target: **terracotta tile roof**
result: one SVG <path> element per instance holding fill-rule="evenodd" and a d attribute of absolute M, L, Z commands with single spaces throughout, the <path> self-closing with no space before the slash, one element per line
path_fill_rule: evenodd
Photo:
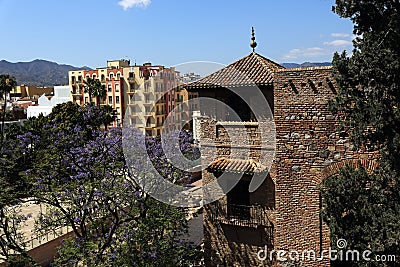
<path fill-rule="evenodd" d="M 267 168 L 261 164 L 251 159 L 247 160 L 221 158 L 220 158 L 211 163 L 208 167 L 207 170 L 212 171 L 233 172 L 254 173 L 258 173 L 262 172 L 267 171 Z"/>
<path fill-rule="evenodd" d="M 196 88 L 209 88 L 222 87 L 243 86 L 262 85 L 271 84 L 273 80 L 274 72 L 285 68 L 284 67 L 254 52 L 221 69 L 205 77 L 194 82 L 190 83 L 185 86 L 187 89 Z"/>

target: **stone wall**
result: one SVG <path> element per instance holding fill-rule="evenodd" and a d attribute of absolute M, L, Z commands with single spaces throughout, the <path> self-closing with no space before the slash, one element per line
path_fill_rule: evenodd
<path fill-rule="evenodd" d="M 276 72 L 274 76 L 274 84 L 273 88 L 275 132 L 276 136 L 276 152 L 270 172 L 270 183 L 252 194 L 253 201 L 269 199 L 274 198 L 274 205 L 269 208 L 268 216 L 273 224 L 273 246 L 274 250 L 297 251 L 301 254 L 305 250 L 313 250 L 317 255 L 330 247 L 329 229 L 320 216 L 322 201 L 320 195 L 320 184 L 323 179 L 336 173 L 340 167 L 347 163 L 356 167 L 359 161 L 368 169 L 376 168 L 376 154 L 354 151 L 347 133 L 338 131 L 338 119 L 328 110 L 328 102 L 334 98 L 337 92 L 337 85 L 332 76 L 330 67 L 318 67 L 320 68 L 287 69 Z M 269 266 L 269 261 L 262 262 L 257 259 L 257 251 L 268 241 L 254 242 L 256 238 L 264 237 L 261 228 L 253 229 L 226 225 L 214 220 L 215 207 L 211 204 L 205 207 L 205 242 L 207 266 Z M 259 149 L 263 143 L 266 147 L 272 144 L 270 139 L 266 141 L 259 135 L 261 126 L 256 123 L 242 123 L 247 131 L 233 130 L 228 138 L 224 129 L 235 127 L 233 122 L 229 125 L 223 125 L 211 120 L 202 120 L 201 125 L 201 134 L 204 162 L 210 162 L 215 155 L 219 157 L 243 157 L 237 152 L 231 152 L 233 147 L 250 147 L 250 158 L 265 160 L 268 149 Z M 321 261 L 304 261 L 302 266 L 330 266 L 329 259 Z M 203 170 L 203 182 L 207 183 L 215 179 L 212 173 Z M 211 146 L 216 146 L 216 154 L 204 154 Z M 226 200 L 222 199 L 216 203 L 223 206 Z M 274 193 L 267 191 L 273 187 Z M 235 141 L 228 140 L 234 136 Z M 267 129 L 273 129 L 270 124 Z"/>
<path fill-rule="evenodd" d="M 226 196 L 213 203 L 205 206 L 204 213 L 204 226 L 206 258 L 206 266 L 266 266 L 264 263 L 257 260 L 257 252 L 266 245 L 271 246 L 273 234 L 273 229 L 269 227 L 244 226 L 232 225 L 223 220 L 224 218 L 220 216 L 221 209 L 226 209 L 227 200 Z M 273 133 L 275 136 L 275 129 L 271 126 L 271 122 L 217 122 L 213 120 L 203 118 L 200 123 L 201 125 L 201 135 L 202 161 L 205 167 L 214 160 L 221 157 L 240 159 L 253 159 L 259 161 L 262 156 L 266 154 L 271 156 L 268 160 L 265 156 L 262 161 L 266 164 L 273 159 L 272 156 L 273 144 L 261 141 L 261 133 L 260 128 L 262 128 L 267 140 L 271 140 Z M 250 194 L 250 204 L 259 207 L 263 215 L 264 225 L 269 221 L 275 224 L 275 187 L 274 182 L 269 175 L 257 190 Z M 204 170 L 202 174 L 203 184 L 209 183 L 215 180 L 218 176 L 211 172 Z M 204 192 L 206 196 L 210 192 Z"/>
<path fill-rule="evenodd" d="M 313 250 L 318 254 L 325 249 L 330 249 L 329 229 L 320 217 L 321 200 L 320 195 L 320 184 L 327 169 L 333 164 L 347 160 L 361 160 L 373 162 L 377 154 L 354 151 L 347 134 L 343 132 L 337 132 L 338 124 L 338 118 L 332 115 L 328 108 L 328 101 L 335 97 L 337 88 L 329 67 L 320 67 L 322 68 L 288 69 L 275 73 L 274 82 L 274 97 L 275 105 L 274 116 L 276 125 L 277 141 L 277 147 L 275 160 L 271 174 L 276 180 L 276 206 L 277 210 L 275 245 L 275 249 L 294 250 L 300 251 L 307 250 Z M 304 262 L 304 266 L 329 266 L 329 260 L 319 262 Z"/>

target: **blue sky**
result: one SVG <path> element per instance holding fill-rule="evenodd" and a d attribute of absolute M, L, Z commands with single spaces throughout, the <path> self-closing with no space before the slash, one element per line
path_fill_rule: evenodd
<path fill-rule="evenodd" d="M 84 0 L 0 0 L 0 23 L 3 29 L 0 45 L 0 58 L 13 62 L 43 59 L 76 66 L 103 67 L 109 59 L 129 58 L 133 62 L 140 64 L 147 62 L 169 66 L 191 61 L 210 61 L 228 64 L 250 53 L 251 26 L 255 27 L 258 46 L 257 52 L 277 62 L 314 62 L 331 61 L 334 51 L 352 50 L 352 24 L 349 20 L 340 18 L 330 10 L 335 0 L 255 0 L 251 1 L 235 0 Z"/>

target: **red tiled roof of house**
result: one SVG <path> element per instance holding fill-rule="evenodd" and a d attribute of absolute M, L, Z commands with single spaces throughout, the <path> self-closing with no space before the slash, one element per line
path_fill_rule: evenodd
<path fill-rule="evenodd" d="M 245 86 L 263 85 L 272 84 L 274 73 L 279 70 L 284 69 L 284 67 L 254 52 L 217 71 L 203 78 L 188 84 L 185 87 L 189 89 L 193 88 L 209 88 L 222 87 Z"/>
<path fill-rule="evenodd" d="M 263 165 L 251 159 L 246 160 L 236 159 L 219 158 L 211 163 L 208 167 L 207 169 L 211 171 L 233 172 L 254 173 L 259 173 L 267 170 L 267 168 Z"/>

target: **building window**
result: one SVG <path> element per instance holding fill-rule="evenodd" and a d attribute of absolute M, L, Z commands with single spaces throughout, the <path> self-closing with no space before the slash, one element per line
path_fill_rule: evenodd
<path fill-rule="evenodd" d="M 112 80 L 114 76 L 113 73 L 110 73 L 110 77 L 109 75 L 110 79 L 111 80 Z"/>
<path fill-rule="evenodd" d="M 227 213 L 228 217 L 236 218 L 240 219 L 245 220 L 250 218 L 250 195 L 248 190 L 250 183 L 250 181 L 240 180 L 231 191 L 228 192 L 227 197 Z"/>
<path fill-rule="evenodd" d="M 108 92 L 111 92 L 112 91 L 112 87 L 110 83 L 108 86 Z"/>
<path fill-rule="evenodd" d="M 151 85 L 149 82 L 146 82 L 145 85 L 145 92 L 149 92 L 150 91 Z"/>
<path fill-rule="evenodd" d="M 89 102 L 88 97 L 85 97 L 85 103 L 88 103 Z"/>
<path fill-rule="evenodd" d="M 119 104 L 120 102 L 120 97 L 118 96 L 116 96 L 116 104 Z"/>
<path fill-rule="evenodd" d="M 112 102 L 112 96 L 109 96 L 108 100 L 109 104 L 112 104 L 113 100 Z"/>
<path fill-rule="evenodd" d="M 119 92 L 120 90 L 120 85 L 119 84 L 115 84 L 115 92 Z"/>

